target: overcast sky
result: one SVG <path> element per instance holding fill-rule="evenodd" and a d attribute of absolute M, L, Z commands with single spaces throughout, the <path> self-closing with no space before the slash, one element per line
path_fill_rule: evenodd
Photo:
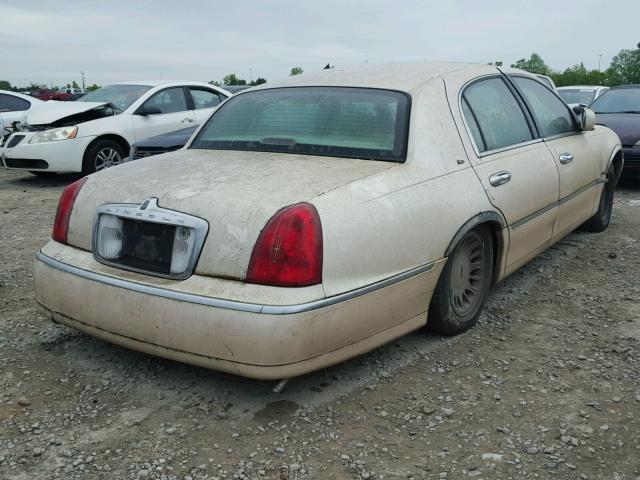
<path fill-rule="evenodd" d="M 246 0 L 217 2 L 200 0 L 165 1 L 77 0 L 36 1 L 30 0 L 1 0 L 0 5 L 0 78 L 21 86 L 30 82 L 62 85 L 75 80 L 80 84 L 80 71 L 85 71 L 87 84 L 155 78 L 209 81 L 233 72 L 241 78 L 262 77 L 272 80 L 288 75 L 292 66 L 299 66 L 308 71 L 321 68 L 328 62 L 336 66 L 366 62 L 440 60 L 485 62 L 501 60 L 507 65 L 536 51 L 553 69 L 563 69 L 582 60 L 588 68 L 598 68 L 598 54 L 602 54 L 603 70 L 615 54 L 623 48 L 634 48 L 639 41 L 640 0 L 538 0 L 534 1 L 500 0 L 421 1 L 417 0 L 319 1 L 274 1 Z"/>

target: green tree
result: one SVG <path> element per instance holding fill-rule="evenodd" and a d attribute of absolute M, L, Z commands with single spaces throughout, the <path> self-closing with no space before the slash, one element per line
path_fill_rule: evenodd
<path fill-rule="evenodd" d="M 71 87 L 75 89 L 80 89 L 80 87 L 76 81 L 72 81 L 72 83 Z"/>
<path fill-rule="evenodd" d="M 265 78 L 259 77 L 257 79 L 250 82 L 249 84 L 250 86 L 254 86 L 266 83 L 267 81 Z"/>
<path fill-rule="evenodd" d="M 637 49 L 630 50 L 626 49 L 621 50 L 612 60 L 609 67 L 606 72 L 608 79 L 610 85 L 640 83 L 640 42 Z"/>
<path fill-rule="evenodd" d="M 100 86 L 94 83 L 95 84 L 86 87 L 86 90 L 89 92 L 94 91 L 100 88 Z"/>
<path fill-rule="evenodd" d="M 562 72 L 552 72 L 549 74 L 557 86 L 584 85 L 604 85 L 608 84 L 608 79 L 606 73 L 595 70 L 587 70 L 583 63 L 580 63 L 566 69 Z"/>
<path fill-rule="evenodd" d="M 226 75 L 223 79 L 223 85 L 226 86 L 240 86 L 245 85 L 247 84 L 246 80 L 240 79 L 239 79 L 235 73 L 233 73 Z"/>
<path fill-rule="evenodd" d="M 511 67 L 520 69 L 525 70 L 532 73 L 543 74 L 547 75 L 547 74 L 551 73 L 551 69 L 545 63 L 541 56 L 536 53 L 532 53 L 531 57 L 528 60 L 523 58 L 516 61 Z"/>
<path fill-rule="evenodd" d="M 303 73 L 303 69 L 301 67 L 297 66 L 298 67 L 293 67 L 290 72 L 290 76 L 293 76 L 298 75 Z"/>
<path fill-rule="evenodd" d="M 209 84 L 219 87 L 223 86 L 222 85 L 222 83 L 218 81 L 214 80 L 212 80 L 208 82 Z"/>
<path fill-rule="evenodd" d="M 5 80 L 0 80 L 0 90 L 12 90 L 12 86 L 10 82 Z"/>

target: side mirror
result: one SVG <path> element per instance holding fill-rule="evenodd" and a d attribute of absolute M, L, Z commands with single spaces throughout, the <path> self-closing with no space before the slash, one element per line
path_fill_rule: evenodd
<path fill-rule="evenodd" d="M 595 123 L 596 119 L 596 116 L 593 110 L 589 109 L 590 108 L 583 107 L 581 115 L 579 116 L 580 120 L 581 128 L 584 131 L 589 131 L 594 130 Z"/>
<path fill-rule="evenodd" d="M 136 112 L 136 114 L 144 116 L 151 115 L 162 114 L 162 112 L 160 108 L 152 106 L 146 106 L 142 105 Z"/>

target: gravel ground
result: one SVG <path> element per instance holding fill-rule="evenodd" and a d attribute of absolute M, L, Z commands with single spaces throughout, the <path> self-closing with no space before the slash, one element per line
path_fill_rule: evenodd
<path fill-rule="evenodd" d="M 48 239 L 60 190 L 74 178 L 63 176 L 41 178 L 0 169 L 0 479 L 204 479 L 249 478 L 304 479 L 430 478 L 439 479 L 575 479 L 640 480 L 640 182 L 618 188 L 612 226 L 602 234 L 574 233 L 493 289 L 477 328 L 455 338 L 444 338 L 420 331 L 352 361 L 291 381 L 281 395 L 272 392 L 273 383 L 247 380 L 128 351 L 46 321 L 36 310 L 32 286 L 33 254 Z"/>

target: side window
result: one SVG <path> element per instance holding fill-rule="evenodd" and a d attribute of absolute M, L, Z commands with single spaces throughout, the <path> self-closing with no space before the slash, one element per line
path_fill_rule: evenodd
<path fill-rule="evenodd" d="M 24 111 L 30 109 L 30 102 L 21 98 L 10 95 L 0 94 L 0 112 L 15 111 Z"/>
<path fill-rule="evenodd" d="M 548 137 L 573 132 L 577 130 L 574 119 L 567 106 L 551 92 L 534 80 L 529 78 L 514 76 L 512 79 L 519 88 L 529 104 L 543 137 Z"/>
<path fill-rule="evenodd" d="M 201 89 L 190 87 L 190 92 L 194 102 L 195 109 L 199 109 L 210 108 L 217 106 L 221 101 L 221 100 L 217 93 L 209 90 Z"/>
<path fill-rule="evenodd" d="M 170 88 L 161 91 L 152 96 L 145 104 L 146 107 L 157 107 L 163 114 L 179 112 L 188 110 L 187 104 L 183 88 L 181 87 L 176 87 Z"/>
<path fill-rule="evenodd" d="M 473 112 L 470 109 L 467 101 L 464 97 L 462 100 L 462 107 L 463 113 L 468 125 L 472 135 L 475 143 L 480 151 L 485 151 L 486 147 Z"/>
<path fill-rule="evenodd" d="M 467 123 L 470 127 L 478 148 L 481 152 L 510 146 L 532 140 L 533 136 L 527 122 L 524 114 L 519 104 L 505 83 L 501 78 L 492 78 L 476 82 L 466 88 L 463 94 L 463 99 L 467 104 L 466 111 L 463 101 L 463 111 Z M 474 122 L 478 130 L 477 134 L 472 132 Z M 478 142 L 476 135 L 481 137 L 484 142 Z"/>

